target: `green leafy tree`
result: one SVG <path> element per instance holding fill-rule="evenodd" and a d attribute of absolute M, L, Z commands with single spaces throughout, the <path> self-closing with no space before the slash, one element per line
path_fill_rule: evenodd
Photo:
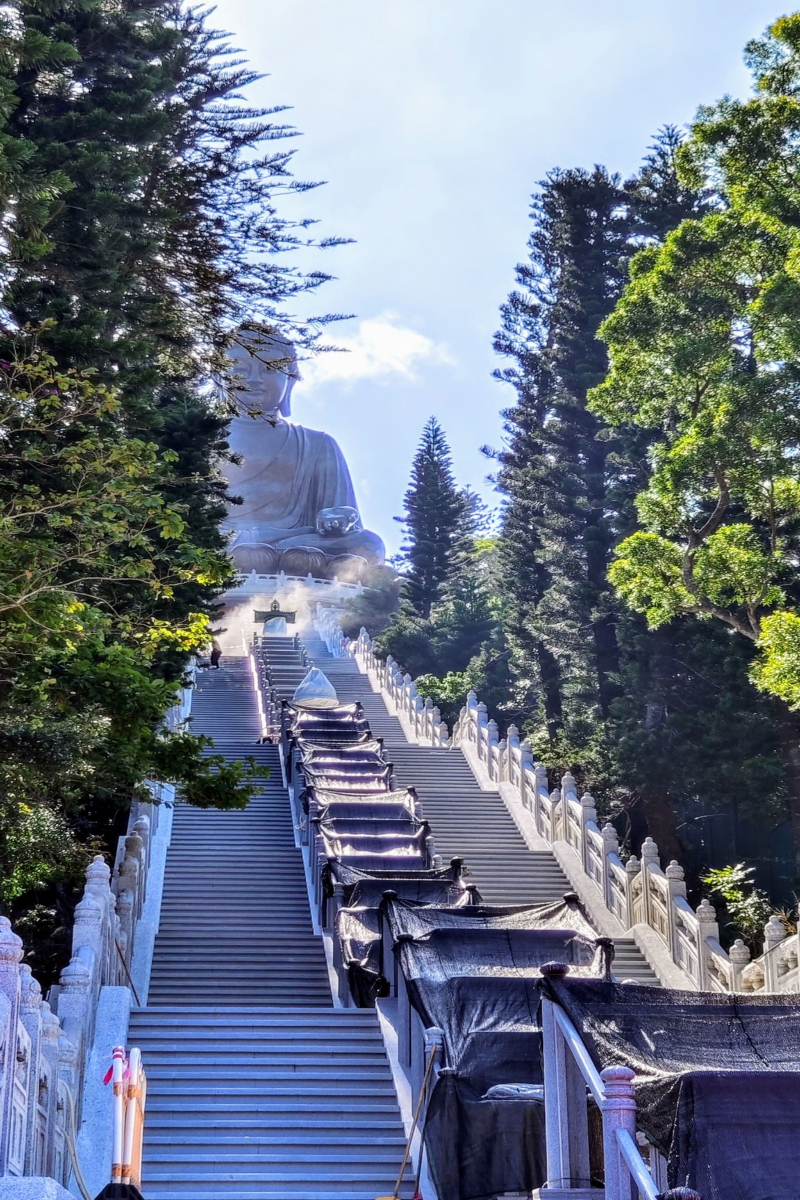
<path fill-rule="evenodd" d="M 518 403 L 506 412 L 507 443 L 499 455 L 498 486 L 506 497 L 498 552 L 504 633 L 509 642 L 513 701 L 504 714 L 524 728 L 548 762 L 577 771 L 608 812 L 637 808 L 664 854 L 685 859 L 678 821 L 737 800 L 744 808 L 764 795 L 757 778 L 775 752 L 772 713 L 747 684 L 748 654 L 736 653 L 707 626 L 651 631 L 613 595 L 606 578 L 616 544 L 637 528 L 636 495 L 648 481 L 650 448 L 661 432 L 624 421 L 611 428 L 588 409 L 589 384 L 603 378 L 607 361 L 596 331 L 626 284 L 629 259 L 643 246 L 657 247 L 665 234 L 685 218 L 709 210 L 709 188 L 700 180 L 685 181 L 676 170 L 682 140 L 674 129 L 661 130 L 637 175 L 622 185 L 606 172 L 554 172 L 535 199 L 529 259 L 518 268 L 518 288 L 507 301 L 495 348 L 511 361 L 497 376 L 514 387 Z M 784 786 L 781 774 L 768 770 L 776 797 Z M 742 780 L 752 788 L 742 795 Z"/>
<path fill-rule="evenodd" d="M 756 94 L 746 102 L 727 100 L 701 112 L 681 161 L 687 182 L 713 184 L 720 201 L 715 211 L 683 223 L 661 246 L 643 250 L 633 263 L 629 288 L 601 332 L 610 349 L 611 368 L 607 381 L 594 391 L 592 409 L 610 424 L 632 423 L 654 432 L 647 484 L 637 498 L 639 529 L 619 545 L 609 576 L 622 597 L 656 629 L 680 615 L 718 621 L 760 649 L 752 671 L 756 685 L 774 691 L 776 717 L 785 759 L 796 848 L 800 846 L 800 755 L 797 722 L 793 712 L 794 624 L 798 594 L 796 565 L 800 494 L 796 449 L 798 442 L 798 290 L 794 279 L 799 205 L 792 173 L 800 115 L 796 86 L 800 77 L 800 17 L 777 21 L 765 40 L 751 45 L 747 53 L 756 75 Z"/>
<path fill-rule="evenodd" d="M 753 879 L 754 871 L 743 863 L 733 865 L 708 871 L 702 878 L 702 882 L 706 885 L 714 896 L 723 900 L 735 931 L 741 935 L 754 953 L 759 954 L 763 951 L 764 927 L 773 910 L 766 893 L 755 887 Z"/>

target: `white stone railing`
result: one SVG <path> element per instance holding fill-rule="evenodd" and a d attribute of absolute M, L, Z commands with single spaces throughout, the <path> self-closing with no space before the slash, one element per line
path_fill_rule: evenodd
<path fill-rule="evenodd" d="M 742 990 L 741 972 L 749 960 L 749 952 L 742 941 L 737 941 L 728 955 L 721 947 L 715 909 L 704 899 L 695 911 L 687 901 L 683 869 L 675 860 L 662 870 L 654 840 L 646 837 L 639 859 L 632 855 L 624 863 L 620 856 L 617 832 L 609 821 L 600 827 L 593 797 L 589 793 L 579 796 L 574 776 L 568 771 L 561 778 L 559 787 L 549 790 L 547 768 L 535 761 L 531 745 L 520 740 L 517 728 L 511 724 L 505 739 L 500 740 L 496 723 L 488 718 L 486 707 L 470 692 L 453 733 L 453 746 L 470 747 L 494 784 L 510 784 L 523 808 L 531 814 L 538 835 L 548 844 L 566 843 L 583 877 L 581 892 L 589 888 L 624 930 L 645 926 L 656 935 L 664 951 L 692 985 L 701 990 L 721 991 Z"/>
<path fill-rule="evenodd" d="M 226 594 L 241 595 L 255 595 L 267 592 L 287 592 L 299 587 L 325 598 L 328 602 L 346 599 L 363 593 L 363 585 L 359 582 L 346 584 L 335 577 L 331 579 L 319 579 L 310 574 L 304 576 L 288 575 L 283 572 L 268 574 L 253 572 L 237 575 L 234 583 Z"/>
<path fill-rule="evenodd" d="M 22 962 L 23 944 L 5 917 L 0 918 L 0 1177 L 45 1176 L 65 1186 L 72 1171 L 68 1150 L 73 1120 L 80 1125 L 85 1083 L 97 1089 L 98 1080 L 88 1080 L 87 1064 L 96 1045 L 96 1024 L 104 1020 L 106 988 L 115 996 L 128 995 L 125 1010 L 130 1011 L 131 999 L 138 1001 L 131 974 L 137 928 L 145 904 L 150 862 L 160 822 L 168 817 L 163 805 L 156 803 L 136 803 L 131 812 L 126 835 L 120 839 L 113 871 L 99 854 L 87 868 L 84 893 L 75 910 L 70 959 L 47 1003 L 28 965 Z M 89 1144 L 103 1142 L 100 1129 L 90 1130 Z M 109 1130 L 112 1117 L 110 1092 L 107 1101 Z M 95 1063 L 92 1069 L 104 1072 L 105 1066 Z M 110 1181 L 111 1160 L 106 1165 Z"/>
<path fill-rule="evenodd" d="M 490 781 L 529 813 L 539 837 L 551 846 L 572 852 L 558 857 L 583 896 L 593 897 L 622 930 L 650 930 L 651 958 L 666 959 L 682 973 L 674 977 L 701 990 L 762 992 L 800 991 L 800 934 L 787 935 L 781 920 L 773 916 L 765 927 L 764 953 L 751 962 L 748 947 L 738 939 L 727 953 L 720 944 L 716 912 L 707 899 L 694 910 L 687 900 L 683 868 L 674 860 L 662 870 L 657 846 L 649 836 L 642 846 L 641 857 L 620 858 L 618 835 L 610 821 L 599 827 L 594 799 L 588 794 L 579 797 L 575 778 L 567 771 L 561 778 L 559 787 L 550 790 L 546 766 L 535 761 L 532 749 L 512 724 L 503 740 L 485 705 L 471 692 L 450 737 L 433 703 L 420 697 L 411 676 L 402 673 L 391 657 L 380 661 L 364 628 L 356 640 L 345 639 L 334 611 L 318 605 L 315 625 L 332 655 L 356 659 L 406 725 L 406 732 L 422 745 L 460 747 L 473 762 L 477 760 Z"/>
<path fill-rule="evenodd" d="M 355 657 L 379 686 L 391 707 L 406 724 L 407 730 L 416 741 L 431 746 L 444 747 L 449 745 L 448 725 L 442 720 L 439 708 L 428 698 L 421 697 L 410 675 L 402 673 L 391 656 L 384 661 L 375 655 L 372 643 L 364 628 L 355 642 L 345 638 L 334 613 L 320 605 L 317 609 L 315 627 L 332 655 L 339 658 Z"/>

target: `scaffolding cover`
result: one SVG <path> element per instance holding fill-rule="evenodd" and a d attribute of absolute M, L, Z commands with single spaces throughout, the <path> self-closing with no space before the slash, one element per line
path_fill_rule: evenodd
<path fill-rule="evenodd" d="M 668 1159 L 670 1187 L 689 1186 L 709 1200 L 796 1200 L 800 1175 L 800 996 L 748 996 L 689 992 L 588 980 L 547 978 L 542 992 L 562 1006 L 580 1032 L 598 1068 L 625 1064 L 636 1072 L 634 1083 L 641 1129 Z"/>

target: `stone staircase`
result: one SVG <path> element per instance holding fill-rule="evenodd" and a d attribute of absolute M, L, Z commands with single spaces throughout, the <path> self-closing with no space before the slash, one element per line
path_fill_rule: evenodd
<path fill-rule="evenodd" d="M 260 725 L 248 659 L 226 657 L 221 670 L 203 673 L 193 699 L 193 731 L 213 735 L 216 751 L 233 760 L 250 754 L 271 773 L 245 811 L 198 810 L 178 805 L 168 858 L 162 912 L 147 1007 L 133 1013 L 130 1041 L 142 1049 L 149 1085 L 145 1136 L 143 1189 L 148 1200 L 367 1200 L 391 1192 L 405 1145 L 401 1118 L 375 1012 L 333 1009 L 322 941 L 313 935 L 301 857 L 295 846 L 289 805 L 275 746 L 259 745 Z M 410 1181 L 400 1195 L 413 1195 Z"/>
<path fill-rule="evenodd" d="M 388 759 L 393 762 L 399 785 L 416 787 L 437 846 L 446 863 L 453 856 L 463 857 L 470 871 L 470 881 L 477 885 L 487 904 L 537 904 L 558 900 L 572 888 L 551 850 L 530 851 L 498 793 L 482 790 L 464 755 L 459 751 L 409 744 L 398 719 L 389 713 L 381 696 L 373 691 L 368 680 L 352 659 L 335 659 L 314 632 L 304 631 L 301 638 L 311 661 L 328 675 L 343 702 L 361 701 L 374 736 L 383 737 Z M 658 986 L 659 981 L 632 938 L 616 938 L 615 974 L 620 978 Z M 290 639 L 268 639 L 267 653 L 272 664 L 276 683 L 280 678 L 291 691 L 306 672 Z"/>

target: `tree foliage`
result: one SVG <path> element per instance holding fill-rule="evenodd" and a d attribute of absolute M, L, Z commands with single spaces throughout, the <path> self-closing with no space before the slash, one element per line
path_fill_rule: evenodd
<path fill-rule="evenodd" d="M 0 53 L 0 456 L 3 507 L 0 528 L 0 862 L 20 860 L 5 901 L 29 887 L 70 880 L 83 847 L 111 840 L 119 815 L 148 776 L 176 781 L 189 802 L 227 807 L 247 802 L 249 768 L 205 754 L 209 740 L 162 728 L 190 656 L 207 640 L 219 593 L 232 577 L 223 535 L 227 409 L 215 402 L 209 381 L 225 382 L 226 347 L 235 325 L 288 330 L 296 342 L 311 345 L 323 322 L 291 313 L 291 305 L 327 277 L 299 270 L 290 251 L 313 242 L 309 221 L 281 216 L 281 196 L 311 187 L 293 178 L 281 109 L 253 110 L 240 94 L 256 77 L 209 23 L 209 12 L 169 0 L 15 0 L 3 10 Z"/>
<path fill-rule="evenodd" d="M 592 411 L 612 425 L 632 424 L 652 432 L 647 479 L 636 500 L 639 529 L 618 545 L 610 577 L 623 599 L 655 629 L 682 615 L 719 622 L 758 647 L 751 674 L 757 686 L 777 697 L 776 720 L 784 753 L 796 848 L 800 856 L 800 754 L 797 723 L 788 709 L 797 703 L 800 663 L 796 650 L 798 533 L 800 529 L 800 479 L 797 450 L 800 427 L 800 347 L 797 318 L 800 306 L 797 272 L 800 195 L 796 182 L 800 160 L 800 15 L 776 21 L 764 39 L 748 46 L 748 57 L 755 76 L 755 94 L 745 102 L 728 98 L 701 111 L 679 156 L 679 171 L 687 185 L 714 188 L 714 208 L 686 220 L 659 245 L 641 251 L 633 261 L 627 291 L 601 331 L 610 353 L 610 375 L 592 394 Z"/>

